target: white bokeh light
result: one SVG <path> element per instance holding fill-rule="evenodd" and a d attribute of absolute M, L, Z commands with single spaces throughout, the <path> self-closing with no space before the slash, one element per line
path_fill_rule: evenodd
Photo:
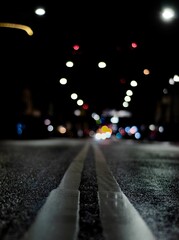
<path fill-rule="evenodd" d="M 59 81 L 59 83 L 63 85 L 67 84 L 67 79 L 65 78 L 61 78 Z"/>
<path fill-rule="evenodd" d="M 99 62 L 98 65 L 99 68 L 105 68 L 106 67 L 106 63 L 104 62 Z"/>
<path fill-rule="evenodd" d="M 163 9 L 161 13 L 161 17 L 164 21 L 168 22 L 172 20 L 175 16 L 175 13 L 173 9 L 168 7 L 167 7 Z"/>
<path fill-rule="evenodd" d="M 67 67 L 73 67 L 74 65 L 75 64 L 71 61 L 67 61 L 66 64 Z"/>
<path fill-rule="evenodd" d="M 44 15 L 46 13 L 44 8 L 37 8 L 35 11 L 36 14 L 40 16 Z"/>

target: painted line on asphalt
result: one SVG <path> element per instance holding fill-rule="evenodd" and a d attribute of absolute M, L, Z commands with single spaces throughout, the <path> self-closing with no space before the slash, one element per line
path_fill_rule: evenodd
<path fill-rule="evenodd" d="M 82 149 L 72 162 L 66 172 L 59 186 L 55 189 L 51 191 L 45 203 L 38 213 L 36 218 L 34 222 L 30 228 L 25 234 L 22 240 L 60 240 L 70 240 L 77 239 L 77 235 L 79 230 L 79 199 L 80 193 L 78 189 L 80 184 L 81 179 L 81 175 L 83 168 L 84 163 L 89 147 L 88 142 Z"/>
<path fill-rule="evenodd" d="M 117 182 L 111 172 L 107 164 L 104 156 L 99 148 L 97 144 L 93 144 L 94 154 L 95 154 L 96 168 L 97 177 L 98 185 L 99 203 L 100 207 L 100 215 L 102 223 L 104 236 L 106 240 L 145 240 L 157 240 L 153 234 L 147 225 L 138 212 L 130 202 L 120 188 Z"/>

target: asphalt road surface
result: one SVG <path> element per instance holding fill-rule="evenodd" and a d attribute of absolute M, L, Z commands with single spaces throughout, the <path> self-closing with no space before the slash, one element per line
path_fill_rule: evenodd
<path fill-rule="evenodd" d="M 96 141 L 92 139 L 46 139 L 42 140 L 8 140 L 0 142 L 0 240 L 102 240 L 179 240 L 179 147 L 177 143 L 161 142 L 140 142 L 128 140 L 114 140 Z"/>

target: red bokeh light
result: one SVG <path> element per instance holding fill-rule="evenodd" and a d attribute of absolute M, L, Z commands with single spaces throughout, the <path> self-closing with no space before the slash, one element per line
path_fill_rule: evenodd
<path fill-rule="evenodd" d="M 132 42 L 131 46 L 133 47 L 131 48 L 137 48 L 137 43 L 136 42 Z"/>
<path fill-rule="evenodd" d="M 79 51 L 79 45 L 75 44 L 73 47 L 73 49 L 77 51 L 78 49 Z"/>
<path fill-rule="evenodd" d="M 89 107 L 89 105 L 87 104 L 83 104 L 82 108 L 85 110 L 87 110 Z"/>

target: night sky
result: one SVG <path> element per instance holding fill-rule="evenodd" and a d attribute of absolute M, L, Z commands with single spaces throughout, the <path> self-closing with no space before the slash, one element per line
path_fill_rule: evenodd
<path fill-rule="evenodd" d="M 68 118 L 73 110 L 77 108 L 76 104 L 70 98 L 71 92 L 77 92 L 84 102 L 89 104 L 89 111 L 101 113 L 104 109 L 112 109 L 121 110 L 124 96 L 131 80 L 135 79 L 138 83 L 128 110 L 137 118 L 146 120 L 153 119 L 157 101 L 161 100 L 163 88 L 167 87 L 169 78 L 179 73 L 177 60 L 179 52 L 178 44 L 179 40 L 179 4 L 173 1 L 138 1 L 125 1 L 95 2 L 58 2 L 50 3 L 50 1 L 26 1 L 22 3 L 15 1 L 9 1 L 0 5 L 0 21 L 23 24 L 30 26 L 34 32 L 33 36 L 28 36 L 23 30 L 6 28 L 0 28 L 0 35 L 1 69 L 0 73 L 1 81 L 1 102 L 2 116 L 6 119 L 17 115 L 22 110 L 22 93 L 25 88 L 30 89 L 34 107 L 47 114 L 51 103 L 54 107 L 55 115 Z M 178 15 L 171 23 L 162 22 L 159 15 L 161 10 L 165 6 L 173 7 Z M 46 11 L 46 16 L 35 16 L 34 9 L 39 6 L 44 7 Z M 96 68 L 98 61 L 106 61 L 107 65 L 105 69 Z M 59 80 L 63 76 L 69 80 L 66 86 L 59 85 Z M 66 60 L 71 60 L 75 63 L 74 67 L 69 69 L 65 65 Z M 151 74 L 144 77 L 143 68 L 149 69 Z M 138 47 L 134 49 L 130 46 L 132 42 L 136 42 Z M 73 50 L 74 43 L 80 46 L 78 51 Z"/>

